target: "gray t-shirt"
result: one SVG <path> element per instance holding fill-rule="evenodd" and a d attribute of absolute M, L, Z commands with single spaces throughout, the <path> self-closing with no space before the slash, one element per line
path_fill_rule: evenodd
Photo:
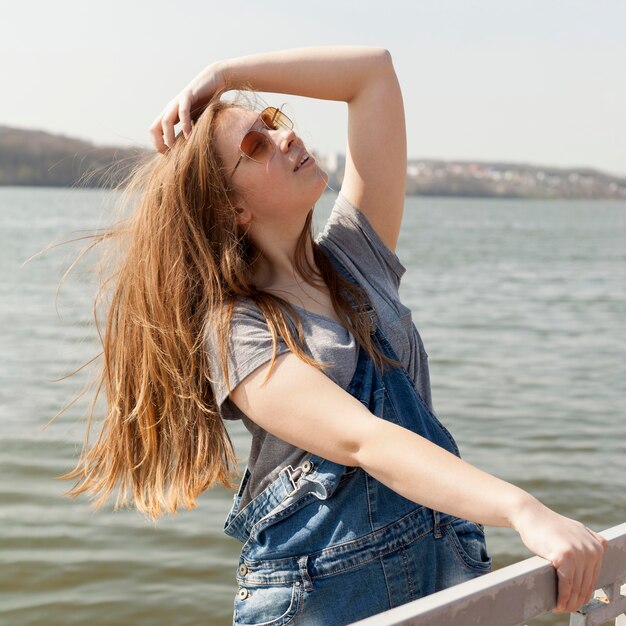
<path fill-rule="evenodd" d="M 401 278 L 406 270 L 395 253 L 388 249 L 362 213 L 340 193 L 323 231 L 316 239 L 317 243 L 330 250 L 354 277 L 367 294 L 376 310 L 382 330 L 414 382 L 417 390 L 432 411 L 432 405 L 427 357 L 420 335 L 412 322 L 410 309 L 400 303 L 398 290 Z M 295 468 L 300 465 L 307 452 L 279 439 L 255 424 L 231 401 L 216 358 L 217 351 L 215 334 L 207 335 L 207 347 L 212 375 L 217 379 L 214 385 L 216 399 L 223 419 L 242 419 L 252 438 L 248 467 L 251 477 L 242 495 L 241 509 L 274 480 L 281 469 L 289 465 Z M 320 361 L 334 363 L 324 371 L 340 387 L 347 389 L 354 374 L 359 347 L 351 333 L 337 322 L 325 316 L 295 306 L 296 311 L 301 315 L 307 354 Z M 258 307 L 252 301 L 241 299 L 234 308 L 229 343 L 229 377 L 232 390 L 249 374 L 271 359 L 273 347 L 272 338 L 265 319 Z M 290 349 L 279 337 L 277 356 Z"/>

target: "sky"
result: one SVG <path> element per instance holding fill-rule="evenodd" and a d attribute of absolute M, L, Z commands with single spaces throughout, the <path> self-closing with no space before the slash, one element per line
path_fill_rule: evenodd
<path fill-rule="evenodd" d="M 2 35 L 0 39 L 1 78 L 0 125 L 48 131 L 107 145 L 152 147 L 148 127 L 167 104 L 196 74 L 213 61 L 267 51 L 308 46 L 357 44 L 380 46 L 390 50 L 404 96 L 409 158 L 505 161 L 564 167 L 589 167 L 626 177 L 626 0 L 317 0 L 257 2 L 238 0 L 215 1 L 109 0 L 100 3 L 70 0 L 20 2 L 0 0 Z M 345 152 L 347 112 L 346 104 L 264 93 L 269 104 L 288 103 L 298 131 L 309 146 L 321 153 Z"/>

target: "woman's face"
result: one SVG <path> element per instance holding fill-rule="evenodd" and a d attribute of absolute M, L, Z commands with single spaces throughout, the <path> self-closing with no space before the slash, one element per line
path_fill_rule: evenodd
<path fill-rule="evenodd" d="M 266 135 L 273 144 L 274 150 L 267 163 L 258 163 L 244 156 L 232 175 L 231 182 L 239 198 L 238 204 L 244 210 L 240 217 L 241 223 L 256 222 L 265 226 L 301 226 L 308 213 L 324 191 L 328 177 L 309 153 L 300 138 L 290 129 L 280 128 L 276 130 L 267 129 L 258 119 L 258 113 L 239 107 L 223 109 L 216 120 L 216 146 L 227 172 L 232 172 L 241 156 L 239 147 L 246 132 L 253 127 Z M 297 166 L 308 153 L 310 159 L 300 167 Z"/>

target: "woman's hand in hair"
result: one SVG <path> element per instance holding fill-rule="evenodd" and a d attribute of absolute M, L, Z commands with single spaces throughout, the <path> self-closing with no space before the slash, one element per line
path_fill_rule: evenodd
<path fill-rule="evenodd" d="M 149 132 L 157 151 L 164 153 L 175 144 L 175 125 L 180 122 L 183 135 L 187 139 L 192 129 L 192 123 L 217 91 L 223 88 L 225 84 L 224 75 L 221 64 L 214 63 L 208 66 L 189 82 L 187 86 L 174 98 L 168 103 L 149 128 Z"/>

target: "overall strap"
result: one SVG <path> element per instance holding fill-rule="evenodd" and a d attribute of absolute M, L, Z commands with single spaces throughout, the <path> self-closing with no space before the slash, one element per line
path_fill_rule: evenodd
<path fill-rule="evenodd" d="M 358 282 L 352 274 L 346 267 L 325 245 L 320 244 L 320 247 L 333 265 L 337 273 L 357 288 L 363 295 L 365 299 L 365 309 L 369 315 L 372 335 L 376 335 L 376 339 L 380 348 L 381 348 L 387 357 L 399 364 L 400 360 L 396 352 L 383 331 L 377 314 L 362 286 Z M 348 298 L 351 302 L 354 308 L 358 308 L 351 295 L 348 293 Z"/>
<path fill-rule="evenodd" d="M 324 244 L 319 244 L 325 256 L 330 260 L 338 274 L 348 281 L 360 291 L 364 297 L 364 307 L 370 320 L 371 334 L 374 334 L 380 327 L 375 309 L 373 307 L 367 294 L 349 270 L 339 260 Z M 348 291 L 346 295 L 354 309 L 358 308 L 353 296 Z"/>

